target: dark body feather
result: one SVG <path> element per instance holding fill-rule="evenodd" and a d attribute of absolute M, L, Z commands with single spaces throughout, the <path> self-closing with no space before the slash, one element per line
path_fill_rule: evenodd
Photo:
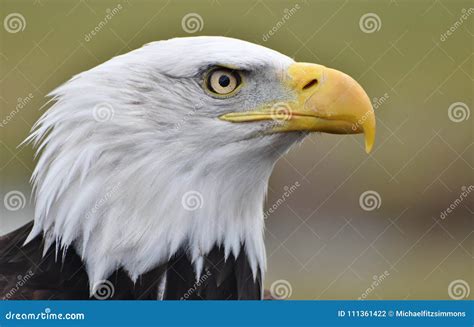
<path fill-rule="evenodd" d="M 166 300 L 214 300 L 221 299 L 242 300 L 246 299 L 253 300 L 261 299 L 262 294 L 260 273 L 254 278 L 243 246 L 237 258 L 230 255 L 225 261 L 223 249 L 217 246 L 205 257 L 203 271 L 199 280 L 196 280 L 194 267 L 183 248 L 167 262 L 140 276 L 136 283 L 132 282 L 125 271 L 120 269 L 114 272 L 107 280 L 108 285 L 112 285 L 113 291 L 109 292 L 102 297 L 98 290 L 97 298 L 112 299 L 129 299 L 154 300 L 162 298 Z M 43 257 L 43 240 L 40 235 L 26 245 L 22 246 L 33 225 L 32 222 L 0 238 L 0 299 L 96 299 L 89 294 L 89 280 L 82 260 L 72 247 L 63 254 L 59 252 L 56 259 L 56 248 L 54 243 Z"/>

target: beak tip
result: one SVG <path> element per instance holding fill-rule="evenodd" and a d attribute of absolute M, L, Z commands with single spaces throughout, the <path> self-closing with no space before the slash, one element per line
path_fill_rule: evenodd
<path fill-rule="evenodd" d="M 365 138 L 365 150 L 368 155 L 372 150 L 375 142 L 375 129 L 369 129 L 371 130 L 366 129 L 364 130 Z"/>
<path fill-rule="evenodd" d="M 373 145 L 371 144 L 366 144 L 365 149 L 366 153 L 369 154 L 370 154 L 370 153 L 372 150 Z"/>

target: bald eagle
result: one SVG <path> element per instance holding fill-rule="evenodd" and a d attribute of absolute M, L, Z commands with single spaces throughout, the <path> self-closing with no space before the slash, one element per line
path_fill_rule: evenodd
<path fill-rule="evenodd" d="M 39 158 L 33 174 L 34 221 L 0 238 L 0 286 L 3 298 L 30 299 L 95 299 L 104 285 L 109 286 L 109 299 L 262 299 L 262 278 L 266 268 L 263 207 L 269 177 L 277 159 L 312 131 L 343 134 L 364 133 L 366 150 L 370 151 L 374 141 L 375 119 L 370 100 L 360 85 L 346 74 L 317 64 L 301 63 L 268 48 L 236 39 L 221 37 L 188 37 L 151 43 L 77 75 L 51 93 L 51 106 L 35 124 L 26 142 L 36 147 Z M 20 287 L 16 287 L 18 275 L 31 277 Z"/>

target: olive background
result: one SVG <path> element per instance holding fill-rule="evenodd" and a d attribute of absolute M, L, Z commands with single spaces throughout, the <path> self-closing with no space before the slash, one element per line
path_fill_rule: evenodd
<path fill-rule="evenodd" d="M 474 285 L 473 256 L 473 193 L 454 205 L 464 189 L 473 185 L 472 109 L 473 103 L 473 15 L 469 15 L 470 1 L 230 1 L 220 0 L 198 1 L 112 1 L 0 0 L 0 122 L 10 117 L 0 128 L 0 235 L 33 218 L 29 177 L 35 164 L 31 147 L 18 147 L 40 115 L 48 93 L 74 75 L 151 41 L 194 35 L 223 35 L 258 43 L 293 57 L 298 61 L 319 63 L 346 72 L 361 83 L 376 106 L 377 136 L 374 150 L 369 156 L 364 152 L 362 136 L 312 135 L 278 162 L 272 175 L 265 209 L 276 208 L 267 217 L 266 241 L 268 256 L 268 269 L 265 286 L 289 299 L 429 299 L 473 298 L 470 290 Z M 23 26 L 14 34 L 5 27 L 7 15 L 19 12 L 24 18 Z M 10 191 L 20 191 L 27 200 L 18 208 L 8 209 L 4 200 Z M 360 203 L 367 191 L 374 195 L 375 203 Z M 461 283 L 463 294 L 452 294 L 455 283 Z M 199 19 L 184 24 L 184 17 L 190 13 Z M 464 12 L 468 19 L 457 24 Z M 291 187 L 293 191 L 286 197 L 283 192 Z M 450 213 L 443 214 L 451 205 L 455 207 Z M 114 15 L 104 24 L 105 15 Z M 95 35 L 89 35 L 97 27 Z"/>

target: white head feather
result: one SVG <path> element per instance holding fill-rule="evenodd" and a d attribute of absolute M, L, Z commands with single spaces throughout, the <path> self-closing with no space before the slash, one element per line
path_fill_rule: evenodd
<path fill-rule="evenodd" d="M 39 120 L 27 141 L 33 142 L 41 155 L 32 178 L 36 203 L 34 227 L 27 241 L 44 232 L 46 242 L 45 251 L 56 241 L 57 250 L 73 245 L 85 262 L 91 287 L 120 267 L 125 269 L 133 280 L 169 258 L 181 247 L 187 248 L 199 274 L 201 258 L 215 245 L 222 245 L 227 255 L 238 255 L 243 243 L 254 273 L 265 269 L 264 226 L 262 208 L 268 182 L 274 163 L 296 141 L 302 139 L 302 133 L 262 135 L 267 123 L 235 124 L 219 120 L 217 116 L 231 111 L 248 110 L 262 104 L 287 100 L 294 96 L 283 86 L 287 67 L 294 61 L 275 51 L 239 40 L 220 37 L 195 37 L 156 42 L 108 61 L 71 79 L 52 93 L 54 104 Z M 237 67 L 249 73 L 238 96 L 217 100 L 205 93 L 201 82 L 203 70 L 215 65 Z M 191 195 L 197 195 L 196 211 L 186 205 Z"/>

